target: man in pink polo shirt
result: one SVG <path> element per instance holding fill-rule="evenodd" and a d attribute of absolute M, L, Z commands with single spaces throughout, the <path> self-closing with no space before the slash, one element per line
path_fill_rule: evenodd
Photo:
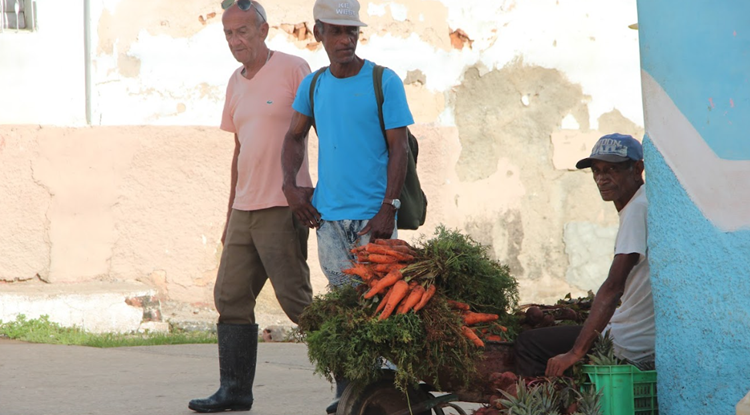
<path fill-rule="evenodd" d="M 280 305 L 288 317 L 296 323 L 301 312 L 312 301 L 312 291 L 306 259 L 309 228 L 300 224 L 292 213 L 282 190 L 281 147 L 293 113 L 292 106 L 299 83 L 311 70 L 303 59 L 269 49 L 265 43 L 269 27 L 264 9 L 258 2 L 247 0 L 226 0 L 221 4 L 225 10 L 222 21 L 227 42 L 235 59 L 242 64 L 231 76 L 229 80 L 221 125 L 222 130 L 234 133 L 235 147 L 231 170 L 231 185 L 226 224 L 222 238 L 224 246 L 214 291 L 215 303 L 220 318 L 217 325 L 220 371 L 220 389 L 209 398 L 191 400 L 188 407 L 198 412 L 246 411 L 251 409 L 253 401 L 252 387 L 256 364 L 258 333 L 254 312 L 256 300 L 267 279 L 271 282 Z M 296 181 L 313 191 L 305 152 L 305 160 Z"/>

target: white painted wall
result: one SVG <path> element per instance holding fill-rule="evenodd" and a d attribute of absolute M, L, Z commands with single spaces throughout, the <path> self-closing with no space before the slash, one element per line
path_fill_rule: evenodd
<path fill-rule="evenodd" d="M 83 2 L 66 0 L 37 0 L 37 11 L 38 31 L 30 32 L 7 30 L 0 34 L 0 124 L 33 124 L 71 126 L 86 125 L 85 105 L 84 16 Z"/>

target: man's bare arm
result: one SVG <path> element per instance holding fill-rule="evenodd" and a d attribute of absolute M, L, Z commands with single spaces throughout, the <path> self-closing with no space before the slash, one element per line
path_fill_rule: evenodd
<path fill-rule="evenodd" d="M 297 186 L 296 178 L 305 156 L 306 146 L 305 140 L 312 124 L 312 119 L 296 111 L 293 115 L 289 129 L 285 136 L 282 151 L 281 162 L 283 174 L 283 184 L 282 189 L 290 207 L 299 221 L 310 228 L 314 228 L 318 226 L 320 215 L 311 203 L 313 188 Z"/>
<path fill-rule="evenodd" d="M 386 131 L 386 138 L 389 155 L 387 171 L 387 185 L 385 195 L 385 199 L 397 199 L 401 192 L 405 179 L 407 166 L 408 148 L 407 130 L 406 127 L 391 129 Z M 378 212 L 359 233 L 361 235 L 371 232 L 372 239 L 389 238 L 393 233 L 395 226 L 395 208 L 391 205 L 383 204 Z"/>
<path fill-rule="evenodd" d="M 547 363 L 546 376 L 561 376 L 563 372 L 584 357 L 598 336 L 606 327 L 614 313 L 623 294 L 627 278 L 633 268 L 638 262 L 640 254 L 636 253 L 629 254 L 619 254 L 615 256 L 610 269 L 608 277 L 602 285 L 596 295 L 589 315 L 572 349 L 567 353 L 553 357 Z"/>
<path fill-rule="evenodd" d="M 231 166 L 231 180 L 229 200 L 228 203 L 226 221 L 221 240 L 223 246 L 225 242 L 229 219 L 231 214 L 232 208 L 236 194 L 236 187 L 238 179 L 238 160 L 241 148 L 241 145 L 238 138 L 238 134 L 234 133 L 235 146 Z"/>

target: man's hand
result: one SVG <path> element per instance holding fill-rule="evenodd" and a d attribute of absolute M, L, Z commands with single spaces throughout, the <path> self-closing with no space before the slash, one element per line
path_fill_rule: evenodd
<path fill-rule="evenodd" d="M 300 222 L 302 224 L 311 228 L 318 228 L 321 216 L 312 204 L 311 202 L 314 190 L 314 188 L 308 187 L 284 186 L 283 191 L 284 193 L 290 208 Z"/>
<path fill-rule="evenodd" d="M 547 366 L 545 374 L 548 377 L 555 377 L 562 376 L 565 371 L 566 370 L 571 367 L 584 356 L 578 356 L 571 351 L 564 354 L 558 355 L 548 360 Z"/>
<path fill-rule="evenodd" d="M 612 264 L 608 277 L 604 282 L 597 293 L 592 304 L 590 313 L 571 351 L 556 356 L 548 360 L 545 376 L 562 376 L 563 372 L 572 366 L 579 360 L 584 357 L 600 333 L 604 331 L 614 312 L 622 296 L 627 278 L 630 272 L 638 262 L 640 254 L 634 253 L 630 254 L 616 254 Z"/>
<path fill-rule="evenodd" d="M 390 239 L 395 228 L 395 209 L 390 205 L 383 204 L 380 210 L 373 218 L 369 220 L 367 225 L 357 234 L 361 236 L 371 232 L 370 240 L 379 239 Z"/>

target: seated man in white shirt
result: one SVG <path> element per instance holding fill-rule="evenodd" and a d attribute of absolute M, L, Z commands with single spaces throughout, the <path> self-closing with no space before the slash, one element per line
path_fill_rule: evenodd
<path fill-rule="evenodd" d="M 526 331 L 519 336 L 516 342 L 517 370 L 521 376 L 560 376 L 588 353 L 599 334 L 608 329 L 613 339 L 616 356 L 643 369 L 653 369 L 655 330 L 653 301 L 651 291 L 647 244 L 647 202 L 643 178 L 643 151 L 640 143 L 630 135 L 610 134 L 600 138 L 594 147 L 590 156 L 575 164 L 578 169 L 591 168 L 594 180 L 604 201 L 613 201 L 620 218 L 619 227 L 615 245 L 615 255 L 607 277 L 596 295 L 588 318 L 583 326 L 559 326 Z"/>

